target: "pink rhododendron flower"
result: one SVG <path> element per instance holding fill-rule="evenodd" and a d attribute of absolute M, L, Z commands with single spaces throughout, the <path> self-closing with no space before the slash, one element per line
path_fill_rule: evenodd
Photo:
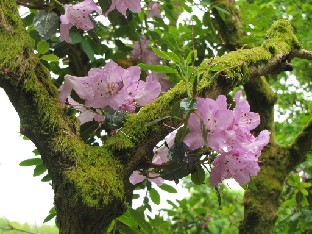
<path fill-rule="evenodd" d="M 66 4 L 64 5 L 65 9 L 65 14 L 60 16 L 61 25 L 60 26 L 60 41 L 64 41 L 64 40 L 68 43 L 72 42 L 69 34 L 69 31 L 71 27 L 75 26 L 80 29 L 87 31 L 93 28 L 94 27 L 93 23 L 88 15 L 95 10 L 98 14 L 102 14 L 102 10 L 91 0 L 84 0 L 84 1 L 74 5 L 70 4 Z"/>
<path fill-rule="evenodd" d="M 221 182 L 223 179 L 232 177 L 240 184 L 247 184 L 250 180 L 250 176 L 256 176 L 260 169 L 258 163 L 258 159 L 264 146 L 268 144 L 270 136 L 269 130 L 262 130 L 257 138 L 253 136 L 247 141 L 241 144 L 241 147 L 238 147 L 228 152 L 224 152 L 215 159 L 213 163 L 214 166 L 211 172 L 210 184 L 214 186 Z"/>
<path fill-rule="evenodd" d="M 148 6 L 148 7 L 150 10 L 148 17 L 150 18 L 155 17 L 161 18 L 159 17 L 161 17 L 160 12 L 160 4 L 155 2 L 150 2 Z"/>
<path fill-rule="evenodd" d="M 141 10 L 140 0 L 112 0 L 112 3 L 110 7 L 106 13 L 105 13 L 106 15 L 110 12 L 115 9 L 115 8 L 127 18 L 126 11 L 128 9 L 134 13 L 139 13 Z"/>
<path fill-rule="evenodd" d="M 190 150 L 195 150 L 205 145 L 205 140 L 210 148 L 221 154 L 213 162 L 214 166 L 211 173 L 211 185 L 216 185 L 221 182 L 224 178 L 228 178 L 233 177 L 238 183 L 243 184 L 248 183 L 251 176 L 255 176 L 260 169 L 258 165 L 258 159 L 264 146 L 268 144 L 270 135 L 269 131 L 265 130 L 260 133 L 258 137 L 254 137 L 250 132 L 260 124 L 260 118 L 259 114 L 250 111 L 250 106 L 246 100 L 239 100 L 242 94 L 240 90 L 235 96 L 236 106 L 232 111 L 227 108 L 226 96 L 221 95 L 215 100 L 208 98 L 197 98 L 197 114 L 193 113 L 191 114 L 188 122 L 189 132 L 184 139 L 184 143 L 188 146 Z M 200 119 L 204 123 L 207 134 L 207 139 L 203 139 L 203 135 L 201 131 Z"/>
<path fill-rule="evenodd" d="M 160 95 L 160 86 L 159 82 L 154 80 L 148 76 L 146 82 L 140 80 L 140 68 L 136 66 L 129 67 L 127 70 L 119 66 L 114 62 L 111 61 L 105 65 L 102 69 L 98 68 L 93 68 L 88 72 L 88 76 L 84 77 L 79 77 L 67 75 L 65 77 L 64 83 L 60 88 L 60 98 L 62 102 L 65 102 L 73 90 L 77 93 L 79 97 L 85 101 L 84 106 L 102 109 L 109 107 L 115 110 L 123 109 L 132 112 L 139 106 L 144 106 L 153 101 Z"/>
<path fill-rule="evenodd" d="M 257 158 L 250 155 L 246 152 L 237 150 L 233 150 L 231 151 L 223 153 L 216 158 L 213 163 L 214 166 L 211 173 L 210 180 L 211 185 L 215 186 L 219 183 L 224 179 L 233 177 L 239 184 L 245 184 L 249 182 L 251 176 L 256 176 L 260 169 Z"/>

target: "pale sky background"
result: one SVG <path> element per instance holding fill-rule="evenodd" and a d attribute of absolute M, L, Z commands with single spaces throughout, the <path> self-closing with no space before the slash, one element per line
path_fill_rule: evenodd
<path fill-rule="evenodd" d="M 3 89 L 0 89 L 0 173 L 0 217 L 6 217 L 7 219 L 21 222 L 25 222 L 41 224 L 49 212 L 53 205 L 53 192 L 51 186 L 46 181 L 45 183 L 41 182 L 41 177 L 33 177 L 33 171 L 34 167 L 22 167 L 18 165 L 23 160 L 35 157 L 32 152 L 35 148 L 34 144 L 29 140 L 23 140 L 19 132 L 19 117 L 5 93 Z"/>

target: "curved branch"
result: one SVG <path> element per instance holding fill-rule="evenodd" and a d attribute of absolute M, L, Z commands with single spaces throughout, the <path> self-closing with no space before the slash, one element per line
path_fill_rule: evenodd
<path fill-rule="evenodd" d="M 308 152 L 312 150 L 312 117 L 310 120 L 296 137 L 292 143 L 289 148 L 290 154 L 290 160 L 289 167 L 292 169 L 305 160 Z"/>

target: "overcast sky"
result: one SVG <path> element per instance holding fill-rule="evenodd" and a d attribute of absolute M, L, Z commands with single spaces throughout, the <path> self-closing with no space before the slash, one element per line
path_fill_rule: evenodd
<path fill-rule="evenodd" d="M 40 181 L 42 177 L 33 177 L 33 167 L 23 167 L 19 166 L 20 162 L 26 159 L 34 157 L 32 150 L 36 149 L 31 141 L 25 140 L 20 136 L 19 129 L 19 119 L 17 114 L 2 88 L 0 90 L 0 174 L 0 217 L 6 217 L 7 219 L 22 222 L 42 224 L 43 220 L 49 213 L 49 211 L 53 205 L 53 192 L 49 183 L 44 183 Z"/>

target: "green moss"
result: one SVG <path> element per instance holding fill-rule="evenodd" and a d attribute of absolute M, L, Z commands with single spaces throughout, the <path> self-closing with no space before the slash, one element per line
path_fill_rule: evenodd
<path fill-rule="evenodd" d="M 0 10 L 0 64 L 0 68 L 5 68 L 9 71 L 14 71 L 17 64 L 25 64 L 20 60 L 23 59 L 28 52 L 32 51 L 33 42 L 31 38 L 27 34 L 17 14 L 16 2 L 7 0 L 2 3 L 2 7 Z M 28 69 L 26 62 L 26 67 L 22 68 L 21 71 L 24 71 Z M 14 40 L 11 39 L 14 38 Z"/>
<path fill-rule="evenodd" d="M 284 19 L 285 20 L 280 20 L 276 21 L 268 31 L 267 34 L 267 40 L 262 46 L 266 49 L 272 54 L 285 54 L 289 53 L 292 49 L 300 49 L 302 46 L 295 35 L 294 35 L 292 26 L 291 25 L 288 20 Z"/>
<path fill-rule="evenodd" d="M 90 207 L 104 207 L 114 201 L 119 204 L 123 202 L 124 198 L 123 176 L 123 167 L 118 161 L 114 160 L 108 151 L 93 146 L 86 154 L 76 154 L 82 158 L 76 158 L 76 166 L 66 173 L 69 180 L 72 180 L 77 189 L 77 195 L 82 198 L 83 202 Z M 84 149 L 82 152 L 86 152 Z"/>

